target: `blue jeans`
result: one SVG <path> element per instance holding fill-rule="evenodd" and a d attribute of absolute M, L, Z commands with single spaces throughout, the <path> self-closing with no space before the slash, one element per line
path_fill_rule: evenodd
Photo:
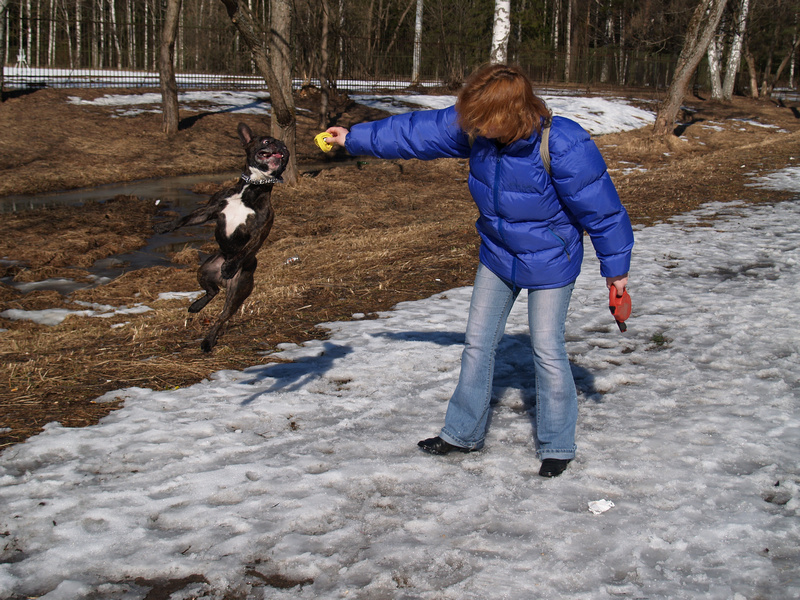
<path fill-rule="evenodd" d="M 458 385 L 448 404 L 445 421 L 440 437 L 451 444 L 472 449 L 480 449 L 484 443 L 490 406 L 496 347 L 503 336 L 509 312 L 521 290 L 502 280 L 481 264 L 478 268 L 472 295 Z M 575 433 L 578 413 L 576 388 L 570 367 L 565 342 L 565 321 L 574 283 L 560 288 L 528 291 L 528 316 L 533 356 L 535 380 L 535 433 L 536 451 L 539 458 L 573 459 L 575 455 Z"/>

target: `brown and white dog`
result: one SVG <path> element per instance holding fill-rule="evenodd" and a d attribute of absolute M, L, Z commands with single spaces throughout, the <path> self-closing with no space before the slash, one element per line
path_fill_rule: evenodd
<path fill-rule="evenodd" d="M 190 305 L 188 312 L 196 313 L 203 309 L 218 293 L 221 287 L 226 290 L 225 304 L 221 313 L 201 343 L 202 350 L 209 353 L 216 343 L 223 325 L 233 316 L 254 289 L 254 274 L 257 264 L 256 255 L 269 234 L 274 218 L 274 212 L 270 200 L 273 185 L 281 181 L 281 175 L 289 162 L 289 151 L 282 141 L 266 136 L 255 136 L 246 124 L 239 123 L 238 133 L 247 157 L 244 171 L 236 185 L 213 195 L 206 204 L 183 217 L 155 226 L 155 232 L 165 233 L 187 225 L 197 225 L 216 219 L 215 237 L 220 250 L 206 259 L 198 270 L 198 281 L 206 293 Z"/>

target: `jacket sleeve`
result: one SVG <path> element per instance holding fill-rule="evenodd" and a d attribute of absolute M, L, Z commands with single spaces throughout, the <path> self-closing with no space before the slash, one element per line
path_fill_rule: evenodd
<path fill-rule="evenodd" d="M 386 159 L 406 158 L 426 159 L 468 157 L 471 150 L 468 137 L 458 125 L 456 112 L 454 106 L 445 109 L 417 111 L 393 116 L 377 121 L 353 125 L 346 138 L 346 149 L 352 156 L 368 155 Z"/>
<path fill-rule="evenodd" d="M 632 226 L 627 212 L 621 203 L 616 189 L 607 171 L 605 162 L 599 150 L 586 131 L 576 123 L 568 119 L 554 117 L 550 137 L 551 172 L 554 185 L 561 201 L 571 215 L 576 219 L 589 235 L 601 265 L 601 276 L 612 277 L 627 274 L 630 268 L 632 250 L 634 243 Z"/>

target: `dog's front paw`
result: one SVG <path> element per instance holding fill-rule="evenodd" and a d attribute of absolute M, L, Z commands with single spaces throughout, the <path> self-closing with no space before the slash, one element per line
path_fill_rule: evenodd
<path fill-rule="evenodd" d="M 223 279 L 231 279 L 235 276 L 239 269 L 239 262 L 231 260 L 225 262 L 222 267 L 221 271 L 221 275 Z"/>

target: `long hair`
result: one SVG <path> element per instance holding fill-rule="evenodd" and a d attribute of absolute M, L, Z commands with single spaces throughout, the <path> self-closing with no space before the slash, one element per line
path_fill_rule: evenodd
<path fill-rule="evenodd" d="M 502 143 L 507 144 L 530 136 L 534 131 L 541 132 L 541 120 L 551 114 L 545 103 L 534 94 L 531 81 L 517 65 L 490 64 L 482 67 L 471 74 L 458 96 L 456 107 L 461 128 L 472 136 L 479 136 L 496 139 Z"/>

